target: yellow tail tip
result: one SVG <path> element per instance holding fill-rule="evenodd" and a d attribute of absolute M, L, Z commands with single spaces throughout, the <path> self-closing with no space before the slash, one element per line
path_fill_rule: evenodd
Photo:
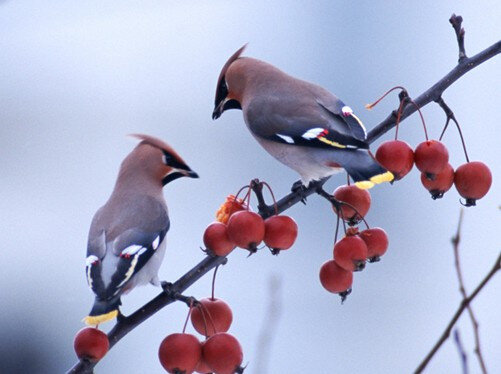
<path fill-rule="evenodd" d="M 379 184 L 385 182 L 390 182 L 394 180 L 394 175 L 390 172 L 388 171 L 384 173 L 374 176 L 370 178 L 370 181 L 376 184 Z"/>
<path fill-rule="evenodd" d="M 97 325 L 108 321 L 117 317 L 118 313 L 118 310 L 114 310 L 110 312 L 108 312 L 108 313 L 96 316 L 88 316 L 83 319 L 84 322 L 88 325 Z"/>
<path fill-rule="evenodd" d="M 375 184 L 371 181 L 357 181 L 359 182 L 355 182 L 355 184 L 358 188 L 363 189 L 369 189 L 373 187 L 374 185 Z"/>

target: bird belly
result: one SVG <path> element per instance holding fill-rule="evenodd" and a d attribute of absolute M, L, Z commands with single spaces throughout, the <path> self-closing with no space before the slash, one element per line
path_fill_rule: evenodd
<path fill-rule="evenodd" d="M 127 285 L 127 289 L 130 290 L 137 286 L 145 285 L 151 282 L 152 280 L 157 278 L 158 272 L 164 257 L 166 248 L 166 240 L 165 238 L 148 261 L 141 269 L 141 270 L 132 277 Z"/>
<path fill-rule="evenodd" d="M 320 149 L 319 150 L 306 147 L 279 143 L 254 136 L 264 149 L 279 161 L 299 173 L 303 182 L 305 185 L 314 180 L 318 180 L 330 176 L 343 170 L 333 159 L 333 151 Z"/>

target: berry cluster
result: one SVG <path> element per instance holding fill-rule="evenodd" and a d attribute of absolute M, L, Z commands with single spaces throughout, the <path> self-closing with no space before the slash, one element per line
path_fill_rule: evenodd
<path fill-rule="evenodd" d="M 273 254 L 278 254 L 280 251 L 289 249 L 294 243 L 297 237 L 298 229 L 296 222 L 290 216 L 280 215 L 276 214 L 264 220 L 259 214 L 250 210 L 248 200 L 250 199 L 251 189 L 250 185 L 242 188 L 241 190 L 247 188 L 247 193 L 243 200 L 233 195 L 229 195 L 216 214 L 217 221 L 209 224 L 204 233 L 203 239 L 205 247 L 211 254 L 219 256 L 226 256 L 237 246 L 253 253 L 257 251 L 259 245 L 263 242 L 269 247 Z M 261 182 L 265 185 L 270 188 L 265 182 Z"/>
<path fill-rule="evenodd" d="M 394 174 L 395 180 L 401 179 L 410 172 L 414 164 L 421 173 L 421 181 L 423 185 L 430 193 L 433 199 L 441 198 L 454 184 L 458 192 L 465 200 L 464 206 L 476 206 L 476 200 L 480 199 L 486 195 L 492 183 L 492 176 L 488 167 L 483 163 L 479 161 L 470 162 L 460 127 L 451 110 L 446 107 L 447 120 L 439 140 L 429 140 L 425 122 L 423 117 L 418 107 L 408 96 L 406 91 L 401 87 L 394 87 L 374 103 L 367 106 L 368 110 L 373 107 L 393 89 L 401 88 L 400 98 L 401 102 L 397 115 L 395 140 L 386 141 L 381 144 L 377 150 L 375 157 L 380 164 Z M 406 142 L 397 139 L 399 122 L 405 103 L 416 105 L 422 120 L 426 140 L 418 145 L 414 151 Z M 455 123 L 459 132 L 467 162 L 459 167 L 455 171 L 449 163 L 449 154 L 447 148 L 441 141 L 450 120 Z"/>
<path fill-rule="evenodd" d="M 224 374 L 243 373 L 244 368 L 241 367 L 243 359 L 242 349 L 237 339 L 227 332 L 231 325 L 233 318 L 232 310 L 227 303 L 214 297 L 214 290 L 216 270 L 213 277 L 212 296 L 198 301 L 190 300 L 190 310 L 182 333 L 177 333 L 169 335 L 163 340 L 159 348 L 159 360 L 166 371 L 173 374 L 190 373 L 195 372 L 205 374 L 209 373 Z M 190 318 L 193 326 L 196 331 L 205 337 L 205 341 L 200 342 L 198 338 L 191 334 L 185 333 L 188 318 Z"/>
<path fill-rule="evenodd" d="M 396 180 L 402 179 L 412 168 L 414 164 L 421 172 L 421 181 L 423 185 L 430 193 L 433 199 L 441 198 L 454 184 L 460 195 L 466 199 L 465 206 L 472 206 L 476 204 L 476 200 L 480 199 L 487 194 L 492 182 L 492 177 L 489 169 L 484 163 L 477 161 L 468 162 L 458 167 L 455 172 L 449 161 L 449 157 L 447 149 L 443 143 L 437 140 L 428 140 L 420 143 L 414 152 L 406 142 L 398 140 L 391 140 L 381 144 L 376 153 L 376 158 L 381 165 L 393 173 Z"/>
<path fill-rule="evenodd" d="M 388 248 L 388 238 L 384 230 L 380 228 L 371 228 L 361 231 L 356 226 L 362 220 L 369 210 L 371 201 L 369 192 L 352 185 L 345 185 L 337 188 L 333 194 L 333 207 L 338 217 L 338 224 L 336 228 L 336 236 L 333 254 L 333 259 L 329 260 L 322 265 L 319 275 L 322 286 L 330 292 L 339 294 L 343 301 L 350 292 L 353 280 L 353 272 L 364 270 L 366 261 L 373 262 L 378 261 Z M 343 219 L 343 228 L 345 224 L 352 226 L 345 230 L 345 236 L 337 242 L 337 229 L 339 225 L 339 219 Z"/>

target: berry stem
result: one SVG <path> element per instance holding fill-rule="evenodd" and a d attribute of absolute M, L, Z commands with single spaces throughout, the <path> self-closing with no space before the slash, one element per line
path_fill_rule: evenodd
<path fill-rule="evenodd" d="M 372 104 L 367 104 L 366 107 L 369 110 L 373 108 L 376 105 L 391 92 L 397 89 L 400 89 L 401 91 L 399 94 L 399 101 L 400 99 L 399 107 L 397 112 L 395 124 L 396 128 L 395 135 L 395 140 L 399 139 L 398 138 L 398 135 L 399 125 L 404 106 L 408 103 L 409 99 L 409 97 L 407 91 L 404 87 L 400 86 L 395 86 L 389 90 L 382 96 Z"/>
<path fill-rule="evenodd" d="M 400 98 L 400 102 L 399 107 L 397 112 L 397 116 L 395 124 L 396 129 L 395 132 L 395 140 L 398 140 L 398 134 L 400 121 L 404 105 L 405 103 L 406 105 L 407 101 L 409 98 L 406 91 L 405 90 L 401 92 Z M 402 94 L 406 93 L 405 94 L 405 95 Z"/>
<path fill-rule="evenodd" d="M 193 299 L 190 301 L 189 310 L 185 321 L 182 332 L 184 334 L 186 330 L 188 321 L 190 317 L 192 311 L 193 305 Z"/>
<path fill-rule="evenodd" d="M 462 145 L 465 156 L 467 162 L 470 162 L 465 143 L 461 128 L 453 112 L 450 108 L 445 102 L 441 96 L 436 102 L 437 102 L 439 106 L 443 109 L 447 117 L 445 125 L 440 136 L 439 140 L 441 140 L 445 132 L 448 127 L 449 121 L 451 120 L 455 123 L 456 127 L 458 130 Z"/>
<path fill-rule="evenodd" d="M 245 203 L 246 198 L 247 200 L 247 210 L 249 210 L 250 205 L 250 201 L 251 185 L 248 185 L 241 187 L 235 196 L 234 201 L 236 203 L 239 195 L 243 190 L 247 188 L 247 191 L 245 195 L 242 200 L 243 203 Z"/>
<path fill-rule="evenodd" d="M 339 224 L 340 218 L 338 214 L 337 216 L 336 225 L 335 234 L 335 238 L 334 243 L 338 242 L 337 241 L 339 228 Z"/>
<path fill-rule="evenodd" d="M 272 197 L 274 207 L 275 211 L 275 215 L 278 215 L 278 209 L 276 199 L 271 187 L 270 186 L 267 182 L 263 181 L 261 183 L 267 187 Z"/>
<path fill-rule="evenodd" d="M 212 290 L 211 297 L 213 301 L 215 297 L 215 284 L 217 271 L 219 267 L 219 265 L 215 267 L 212 280 Z"/>
<path fill-rule="evenodd" d="M 424 118 L 421 111 L 419 106 L 418 106 L 416 102 L 409 98 L 408 97 L 409 102 L 415 106 L 420 116 L 422 123 L 425 135 L 426 142 L 427 141 L 429 140 L 428 136 L 427 129 Z"/>
<path fill-rule="evenodd" d="M 365 105 L 366 109 L 370 110 L 372 109 L 383 99 L 390 93 L 395 90 L 399 89 L 402 91 L 406 91 L 404 87 L 400 86 L 396 86 L 392 88 L 391 88 L 378 99 L 374 102 L 370 104 L 367 104 Z"/>

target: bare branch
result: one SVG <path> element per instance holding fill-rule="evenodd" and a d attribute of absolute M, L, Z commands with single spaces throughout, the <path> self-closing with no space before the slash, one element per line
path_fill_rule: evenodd
<path fill-rule="evenodd" d="M 447 339 L 450 335 L 452 329 L 455 324 L 461 315 L 468 306 L 477 295 L 496 273 L 501 267 L 501 251 L 497 258 L 493 267 L 469 297 L 463 299 L 458 309 L 442 334 L 434 346 L 415 371 L 415 374 L 422 373 L 425 368 L 429 362 L 441 346 Z"/>
<path fill-rule="evenodd" d="M 459 254 L 459 245 L 461 237 L 461 230 L 464 210 L 460 209 L 460 215 L 456 235 L 452 238 L 453 250 L 454 250 L 455 266 L 459 284 L 459 289 L 463 299 L 467 299 L 467 294 L 465 289 L 464 284 L 460 263 Z M 472 308 L 471 305 L 467 305 L 467 309 L 473 326 L 475 341 L 475 355 L 476 353 L 483 374 L 487 374 L 487 371 L 484 359 L 481 350 L 479 334 L 479 325 Z"/>

